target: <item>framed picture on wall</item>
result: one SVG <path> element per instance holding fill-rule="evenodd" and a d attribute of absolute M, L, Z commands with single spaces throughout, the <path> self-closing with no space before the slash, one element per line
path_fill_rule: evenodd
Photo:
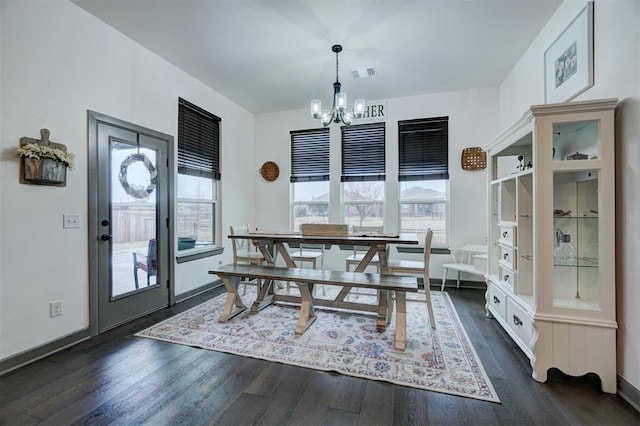
<path fill-rule="evenodd" d="M 594 1 L 589 1 L 576 17 L 544 53 L 545 80 L 545 103 L 567 102 L 594 85 L 593 71 L 593 33 Z"/>

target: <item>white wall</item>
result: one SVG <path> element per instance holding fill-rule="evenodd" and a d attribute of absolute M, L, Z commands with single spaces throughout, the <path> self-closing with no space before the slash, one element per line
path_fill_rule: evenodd
<path fill-rule="evenodd" d="M 397 121 L 402 120 L 449 115 L 450 223 L 450 245 L 454 247 L 469 243 L 486 243 L 486 171 L 465 172 L 461 167 L 461 153 L 463 148 L 482 145 L 498 134 L 498 88 L 472 90 L 383 100 L 387 102 L 386 139 L 386 190 L 385 231 L 397 232 L 399 228 L 398 193 L 397 175 L 398 165 Z M 319 127 L 319 122 L 310 118 L 308 108 L 298 110 L 256 115 L 255 134 L 256 134 L 254 172 L 256 214 L 253 225 L 263 229 L 289 230 L 290 158 L 290 131 Z M 331 198 L 339 200 L 341 166 L 339 125 L 331 124 Z M 280 166 L 280 177 L 274 182 L 265 182 L 257 172 L 265 161 L 274 161 Z M 344 269 L 344 258 L 349 254 L 334 247 L 328 257 L 325 267 Z M 432 278 L 441 276 L 441 264 L 450 259 L 447 255 L 433 255 Z M 337 223 L 341 221 L 339 209 L 333 209 L 330 213 L 330 222 Z M 419 258 L 419 255 L 402 255 L 407 258 Z M 400 256 L 393 252 L 392 256 Z"/>
<path fill-rule="evenodd" d="M 616 199 L 617 220 L 616 239 L 617 300 L 618 340 L 618 373 L 636 388 L 640 390 L 640 308 L 640 288 L 637 281 L 640 276 L 640 263 L 638 259 L 640 248 L 640 139 L 640 3 L 636 0 L 599 0 L 595 2 L 594 86 L 574 100 L 583 100 L 616 97 L 621 101 L 616 111 Z M 544 103 L 544 81 L 543 64 L 544 52 L 549 46 L 585 5 L 585 1 L 565 1 L 559 8 L 500 87 L 500 128 L 504 129 L 518 119 L 530 105 Z"/>
<path fill-rule="evenodd" d="M 0 162 L 0 360 L 83 329 L 89 325 L 89 303 L 87 218 L 87 109 L 93 110 L 177 137 L 177 101 L 180 96 L 222 117 L 222 186 L 226 188 L 223 212 L 223 226 L 228 227 L 228 219 L 251 221 L 253 184 L 240 167 L 223 167 L 244 160 L 253 163 L 253 115 L 113 29 L 70 2 L 63 0 L 46 1 L 3 1 L 0 5 L 1 75 L 0 96 Z M 41 128 L 51 129 L 51 140 L 66 144 L 77 156 L 77 167 L 68 173 L 66 187 L 23 185 L 18 182 L 19 163 L 12 153 L 21 136 L 38 137 Z M 215 257 L 176 266 L 176 293 L 180 294 L 212 280 L 207 271 Z M 81 229 L 62 229 L 63 213 L 80 214 Z M 64 315 L 49 319 L 49 301 L 64 300 Z M 225 250 L 224 261 L 231 261 L 230 250 Z"/>

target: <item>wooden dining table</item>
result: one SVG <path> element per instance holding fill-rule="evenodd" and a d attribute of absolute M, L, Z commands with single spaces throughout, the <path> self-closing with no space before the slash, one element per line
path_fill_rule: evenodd
<path fill-rule="evenodd" d="M 248 233 L 228 235 L 230 239 L 250 239 L 252 243 L 262 254 L 269 265 L 276 266 L 276 253 L 280 255 L 285 265 L 289 268 L 299 268 L 291 256 L 286 246 L 290 244 L 356 246 L 369 248 L 358 265 L 354 272 L 363 272 L 377 254 L 381 274 L 386 274 L 388 270 L 389 249 L 390 245 L 415 245 L 419 244 L 416 234 L 357 234 L 335 235 L 305 235 L 301 233 L 268 231 L 257 231 Z M 257 298 L 251 307 L 251 312 L 255 313 L 274 302 L 279 301 L 295 303 L 300 303 L 300 297 L 292 295 L 276 294 L 272 281 L 266 280 L 259 287 Z M 360 303 L 349 302 L 345 300 L 352 288 L 352 286 L 344 285 L 334 300 L 320 299 L 314 298 L 314 305 L 346 309 L 352 309 L 376 312 L 378 306 L 371 306 Z M 390 318 L 391 312 L 389 311 L 386 320 L 387 324 Z M 391 302 L 384 301 L 388 306 L 392 308 Z"/>

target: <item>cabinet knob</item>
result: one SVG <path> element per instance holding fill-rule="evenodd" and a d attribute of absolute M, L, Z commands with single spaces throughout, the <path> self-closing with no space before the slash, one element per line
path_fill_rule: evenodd
<path fill-rule="evenodd" d="M 522 320 L 519 317 L 514 314 L 513 317 L 513 321 L 516 326 L 522 326 L 523 324 Z"/>

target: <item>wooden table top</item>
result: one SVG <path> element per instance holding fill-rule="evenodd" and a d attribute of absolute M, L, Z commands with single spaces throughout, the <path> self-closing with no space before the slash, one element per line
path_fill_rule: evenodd
<path fill-rule="evenodd" d="M 343 245 L 365 245 L 388 244 L 418 245 L 419 243 L 416 234 L 359 234 L 337 235 L 303 235 L 299 233 L 287 232 L 261 231 L 247 233 L 230 235 L 227 238 L 236 239 L 268 240 L 292 243 L 303 243 L 310 244 L 317 243 Z"/>

